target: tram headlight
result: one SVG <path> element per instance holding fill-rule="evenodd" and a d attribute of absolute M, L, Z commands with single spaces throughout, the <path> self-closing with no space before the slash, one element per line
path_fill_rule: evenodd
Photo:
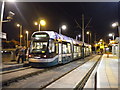
<path fill-rule="evenodd" d="M 46 58 L 48 56 L 44 55 L 43 57 Z"/>
<path fill-rule="evenodd" d="M 33 55 L 29 55 L 29 58 L 33 57 L 31 56 Z"/>

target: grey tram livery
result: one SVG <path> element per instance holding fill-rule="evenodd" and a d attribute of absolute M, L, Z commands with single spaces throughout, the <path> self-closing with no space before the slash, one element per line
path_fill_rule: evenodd
<path fill-rule="evenodd" d="M 31 42 L 29 54 L 29 64 L 32 66 L 40 67 L 44 67 L 53 66 L 59 64 L 63 64 L 67 63 L 71 61 L 82 57 L 82 47 L 83 43 L 80 41 L 75 40 L 69 37 L 65 36 L 61 34 L 59 34 L 53 31 L 36 31 L 38 32 L 34 32 L 31 37 Z M 91 53 L 91 45 L 84 43 L 84 49 L 85 55 L 83 56 L 89 56 Z"/>

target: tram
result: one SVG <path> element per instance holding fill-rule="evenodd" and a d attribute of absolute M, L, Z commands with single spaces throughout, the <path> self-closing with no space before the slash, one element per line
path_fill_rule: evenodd
<path fill-rule="evenodd" d="M 59 64 L 64 64 L 76 59 L 81 58 L 82 58 L 82 48 L 83 42 L 75 40 L 69 37 L 65 36 L 61 34 L 59 34 L 53 31 L 36 31 L 38 32 L 34 32 L 31 37 L 31 41 L 29 55 L 29 63 L 31 66 L 40 67 L 46 67 L 53 66 Z M 89 56 L 91 53 L 91 45 L 84 43 L 84 52 L 85 52 L 84 56 Z"/>

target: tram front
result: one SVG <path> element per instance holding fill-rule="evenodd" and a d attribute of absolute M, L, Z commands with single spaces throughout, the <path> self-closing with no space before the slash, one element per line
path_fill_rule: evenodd
<path fill-rule="evenodd" d="M 54 45 L 52 45 L 52 41 L 53 41 L 55 40 L 51 40 L 48 33 L 38 32 L 40 33 L 34 33 L 31 38 L 30 52 L 29 55 L 29 63 L 31 66 L 40 67 L 52 66 L 53 64 L 57 64 L 57 61 L 54 61 L 53 58 L 55 55 L 54 53 L 53 55 L 53 51 L 52 53 L 50 48 L 52 47 L 53 49 Z"/>

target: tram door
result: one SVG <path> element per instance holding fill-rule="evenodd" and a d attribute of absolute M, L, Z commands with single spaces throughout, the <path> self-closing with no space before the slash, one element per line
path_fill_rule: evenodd
<path fill-rule="evenodd" d="M 62 43 L 59 43 L 59 56 L 58 57 L 59 63 L 62 63 Z"/>

